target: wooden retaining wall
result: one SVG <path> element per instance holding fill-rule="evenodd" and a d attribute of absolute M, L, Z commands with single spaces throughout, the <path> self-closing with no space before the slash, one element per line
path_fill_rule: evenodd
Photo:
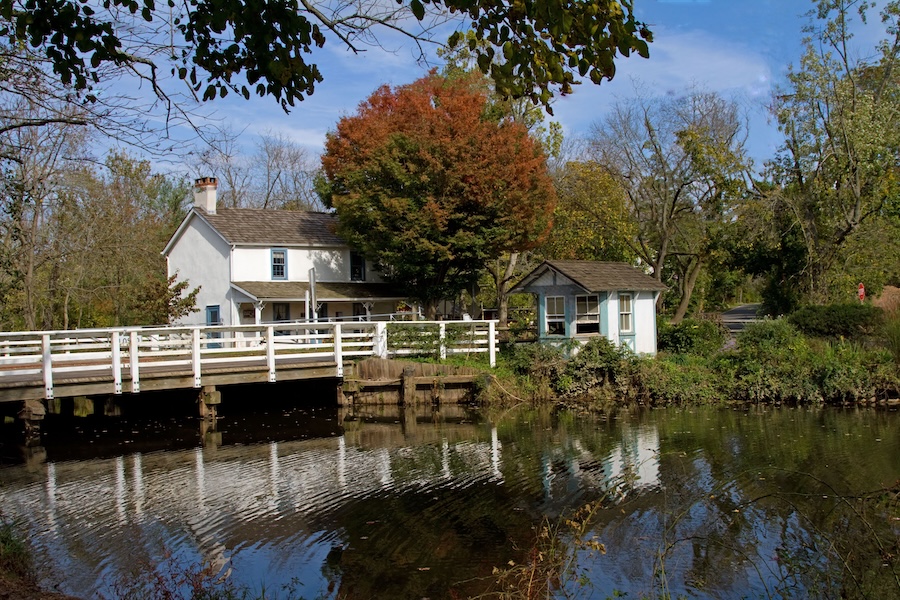
<path fill-rule="evenodd" d="M 477 368 L 461 366 L 411 362 L 374 358 L 370 358 L 355 364 L 352 373 L 346 374 L 341 389 L 343 397 L 342 402 L 357 404 L 414 406 L 422 404 L 465 403 L 474 401 L 475 381 L 484 375 Z"/>

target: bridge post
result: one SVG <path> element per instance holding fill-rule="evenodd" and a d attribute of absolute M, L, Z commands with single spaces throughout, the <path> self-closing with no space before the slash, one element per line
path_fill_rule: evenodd
<path fill-rule="evenodd" d="M 39 435 L 41 422 L 47 413 L 42 401 L 30 399 L 23 402 L 23 407 L 17 415 L 24 425 L 26 439 L 32 438 Z"/>
<path fill-rule="evenodd" d="M 446 327 L 445 323 L 439 323 L 439 358 L 442 360 L 446 359 L 447 355 L 446 338 Z"/>
<path fill-rule="evenodd" d="M 221 392 L 217 390 L 215 386 L 202 386 L 199 398 L 199 412 L 201 419 L 215 420 L 217 416 L 217 407 L 221 402 Z"/>
<path fill-rule="evenodd" d="M 214 419 L 200 419 L 200 433 L 202 446 L 205 448 L 216 448 L 222 445 L 222 433 L 217 431 L 216 422 Z"/>
<path fill-rule="evenodd" d="M 275 350 L 274 345 L 274 327 L 270 325 L 266 327 L 266 336 L 265 340 L 266 348 L 266 357 L 268 372 L 268 381 L 273 384 L 276 380 Z"/>
<path fill-rule="evenodd" d="M 335 322 L 333 332 L 333 342 L 334 356 L 337 368 L 336 374 L 338 378 L 343 378 L 343 361 L 342 342 L 341 335 L 342 331 L 340 322 Z"/>
<path fill-rule="evenodd" d="M 112 356 L 111 363 L 113 380 L 114 394 L 118 395 L 122 393 L 121 347 L 119 333 L 118 331 L 113 331 L 110 335 L 111 352 Z"/>
<path fill-rule="evenodd" d="M 42 367 L 45 392 L 45 399 L 53 399 L 53 387 L 52 360 L 50 338 L 49 334 L 43 334 L 41 337 L 42 351 Z"/>
<path fill-rule="evenodd" d="M 492 369 L 496 366 L 496 321 L 489 321 L 488 326 L 489 364 Z"/>
<path fill-rule="evenodd" d="M 140 393 L 139 362 L 140 362 L 138 332 L 133 330 L 130 332 L 129 349 L 129 363 L 131 378 L 131 393 Z"/>
<path fill-rule="evenodd" d="M 387 329 L 387 322 L 380 321 L 375 323 L 374 355 L 379 358 L 388 359 Z"/>
<path fill-rule="evenodd" d="M 193 387 L 197 388 L 201 388 L 201 357 L 200 348 L 201 344 L 200 337 L 200 331 L 199 327 L 194 327 L 192 331 L 191 354 L 192 352 L 192 367 L 194 379 Z"/>

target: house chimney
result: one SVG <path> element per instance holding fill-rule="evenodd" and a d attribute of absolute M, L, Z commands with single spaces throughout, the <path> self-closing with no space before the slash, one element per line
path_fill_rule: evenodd
<path fill-rule="evenodd" d="M 202 209 L 208 214 L 216 214 L 217 192 L 217 180 L 213 177 L 203 177 L 195 180 L 194 199 L 194 206 Z"/>

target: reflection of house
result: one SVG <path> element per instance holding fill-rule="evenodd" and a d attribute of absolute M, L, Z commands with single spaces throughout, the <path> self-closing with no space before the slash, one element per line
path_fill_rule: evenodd
<path fill-rule="evenodd" d="M 545 261 L 525 277 L 512 291 L 534 293 L 537 297 L 539 338 L 543 341 L 555 342 L 570 339 L 584 341 L 601 334 L 614 343 L 625 346 L 637 353 L 656 354 L 656 299 L 666 287 L 655 279 L 624 263 L 588 261 Z"/>
<path fill-rule="evenodd" d="M 227 325 L 309 319 L 316 313 L 319 318 L 367 318 L 371 315 L 392 313 L 401 297 L 379 279 L 362 256 L 354 252 L 334 232 L 335 216 L 324 213 L 253 209 L 216 209 L 216 180 L 212 178 L 197 179 L 193 207 L 162 252 L 167 257 L 168 273 L 188 282 L 191 287 L 201 286 L 196 302 L 200 312 L 184 318 L 182 324 L 220 324 Z M 313 268 L 315 285 L 310 285 L 310 273 Z"/>

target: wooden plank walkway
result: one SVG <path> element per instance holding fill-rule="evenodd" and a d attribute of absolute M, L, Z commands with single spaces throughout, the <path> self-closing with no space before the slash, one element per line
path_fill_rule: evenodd
<path fill-rule="evenodd" d="M 442 356 L 457 353 L 486 352 L 493 367 L 496 354 L 496 329 L 494 321 L 427 322 L 403 322 L 285 323 L 229 327 L 207 326 L 151 328 L 121 328 L 44 332 L 0 333 L 0 402 L 14 402 L 86 395 L 137 393 L 141 391 L 194 388 L 242 383 L 289 381 L 303 379 L 343 378 L 345 363 L 368 357 L 403 357 L 432 347 Z"/>

